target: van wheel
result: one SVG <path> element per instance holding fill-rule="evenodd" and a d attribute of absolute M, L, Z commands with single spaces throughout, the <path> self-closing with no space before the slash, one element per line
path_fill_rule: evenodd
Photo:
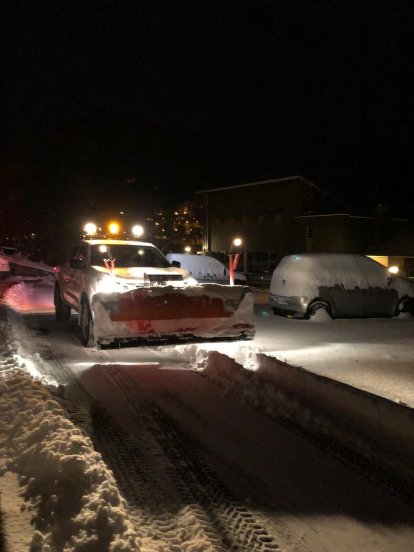
<path fill-rule="evenodd" d="M 59 286 L 57 283 L 55 286 L 54 295 L 55 313 L 57 321 L 67 321 L 70 319 L 71 311 L 71 307 L 70 307 L 63 303 L 60 292 Z"/>
<path fill-rule="evenodd" d="M 312 303 L 308 309 L 307 314 L 307 318 L 310 318 L 314 316 L 319 310 L 323 310 L 326 311 L 331 317 L 331 314 L 330 309 L 328 304 L 323 302 L 324 301 L 314 301 L 316 302 Z"/>
<path fill-rule="evenodd" d="M 96 346 L 96 340 L 94 335 L 93 320 L 89 304 L 87 299 L 82 299 L 80 313 L 81 319 L 81 323 L 82 339 L 83 343 L 87 348 L 91 348 Z"/>
<path fill-rule="evenodd" d="M 401 313 L 409 313 L 413 315 L 414 315 L 414 299 L 406 297 L 406 298 L 402 299 L 399 304 L 397 308 L 396 315 L 397 316 Z"/>

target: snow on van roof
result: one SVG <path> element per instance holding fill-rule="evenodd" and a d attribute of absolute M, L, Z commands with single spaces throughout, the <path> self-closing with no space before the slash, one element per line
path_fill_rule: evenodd
<path fill-rule="evenodd" d="M 317 253 L 306 253 L 285 256 L 273 273 L 270 291 L 274 295 L 317 297 L 319 293 L 319 287 L 333 287 L 339 285 L 348 290 L 358 287 L 362 289 L 374 288 L 389 289 L 391 275 L 386 268 L 375 261 L 364 256 L 351 254 Z M 414 286 L 409 281 L 392 275 L 392 283 L 391 287 L 397 290 L 400 296 L 409 295 L 414 295 Z"/>

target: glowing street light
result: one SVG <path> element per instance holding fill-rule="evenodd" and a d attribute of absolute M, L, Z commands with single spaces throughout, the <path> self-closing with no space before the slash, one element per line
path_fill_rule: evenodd
<path fill-rule="evenodd" d="M 95 234 L 97 230 L 97 226 L 93 223 L 89 222 L 84 227 L 84 229 L 85 233 L 90 235 Z"/>
<path fill-rule="evenodd" d="M 232 242 L 230 247 L 229 258 L 229 280 L 230 286 L 234 286 L 234 271 L 236 270 L 240 255 L 240 252 L 236 253 L 236 254 L 233 261 L 232 247 L 234 246 L 239 249 L 242 244 L 242 239 L 240 238 L 234 238 Z"/>
<path fill-rule="evenodd" d="M 186 246 L 185 249 L 186 252 L 189 253 L 191 252 L 191 247 L 190 246 Z"/>
<path fill-rule="evenodd" d="M 116 223 L 114 222 L 109 225 L 109 232 L 112 234 L 118 234 L 119 232 L 119 225 Z"/>
<path fill-rule="evenodd" d="M 132 229 L 132 231 L 133 235 L 138 237 L 142 235 L 144 231 L 143 227 L 140 225 L 135 225 Z"/>
<path fill-rule="evenodd" d="M 393 274 L 397 274 L 399 271 L 399 267 L 395 266 L 392 266 L 388 268 L 389 272 Z"/>

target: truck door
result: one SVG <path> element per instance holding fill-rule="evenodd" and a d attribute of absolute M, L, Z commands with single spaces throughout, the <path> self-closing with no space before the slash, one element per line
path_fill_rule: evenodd
<path fill-rule="evenodd" d="M 73 293 L 75 301 L 77 306 L 79 305 L 82 292 L 84 275 L 84 269 L 74 269 L 72 271 L 73 278 L 72 276 Z M 84 268 L 86 268 L 87 264 L 87 245 L 82 245 L 79 250 L 76 257 L 84 263 Z"/>
<path fill-rule="evenodd" d="M 62 269 L 62 293 L 64 298 L 66 302 L 72 306 L 78 306 L 75 302 L 75 295 L 73 273 L 74 272 L 70 265 L 70 261 L 78 258 L 78 255 L 80 247 L 79 244 L 72 249 L 69 259 Z"/>

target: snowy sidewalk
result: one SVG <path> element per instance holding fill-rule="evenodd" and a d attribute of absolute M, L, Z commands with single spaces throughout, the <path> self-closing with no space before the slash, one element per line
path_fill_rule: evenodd
<path fill-rule="evenodd" d="M 64 548 L 65 552 L 73 552 L 87 550 L 99 552 L 106 550 L 127 552 L 139 549 L 132 525 L 128 520 L 125 501 L 120 494 L 113 476 L 98 453 L 94 451 L 91 441 L 69 419 L 67 414 L 56 399 L 42 383 L 42 378 L 35 380 L 29 372 L 23 358 L 18 353 L 18 345 L 8 340 L 8 324 L 4 317 L 0 321 L 0 488 L 2 492 L 2 519 L 5 552 L 50 552 Z"/>

